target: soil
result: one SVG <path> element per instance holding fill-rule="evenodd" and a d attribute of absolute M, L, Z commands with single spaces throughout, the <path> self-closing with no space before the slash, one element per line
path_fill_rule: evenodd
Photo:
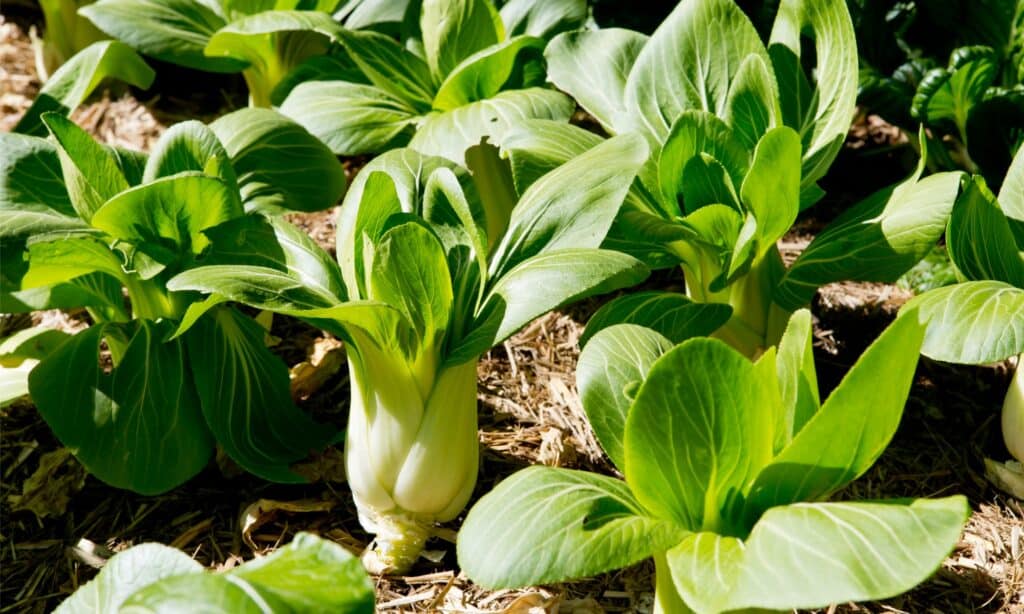
<path fill-rule="evenodd" d="M 305 486 L 270 484 L 243 473 L 221 459 L 184 485 L 164 495 L 149 498 L 113 489 L 90 477 L 62 448 L 27 399 L 0 411 L 0 612 L 48 612 L 92 576 L 110 554 L 149 540 L 172 544 L 214 569 L 229 568 L 288 541 L 297 531 L 313 531 L 359 553 L 370 539 L 360 527 L 343 476 L 339 450 L 330 449 L 305 467 L 320 480 Z M 1006 458 L 996 416 L 1011 373 L 1007 364 L 984 368 L 953 367 L 922 359 L 900 430 L 876 466 L 838 495 L 841 500 L 965 494 L 974 512 L 958 545 L 933 578 L 907 594 L 884 602 L 836 606 L 827 612 L 1002 612 L 1024 614 L 1024 505 L 993 488 L 983 475 L 983 457 Z M 585 420 L 576 394 L 574 374 L 582 325 L 602 300 L 591 301 L 541 318 L 480 360 L 478 390 L 482 463 L 474 500 L 516 469 L 535 463 L 613 473 Z M 429 554 L 408 576 L 374 578 L 380 612 L 648 612 L 653 598 L 653 567 L 648 563 L 579 582 L 493 593 L 472 584 L 456 569 L 453 540 L 461 518 L 441 528 Z M 208 118 L 245 102 L 229 81 L 187 100 L 165 92 L 201 90 L 195 87 L 173 90 L 168 79 L 152 93 L 102 93 L 74 114 L 74 119 L 103 141 L 142 149 L 149 147 L 167 125 L 185 117 Z M 816 350 L 823 397 L 838 382 L 864 348 L 888 324 L 909 293 L 895 286 L 878 284 L 836 284 L 822 290 L 814 301 Z M 783 240 L 783 251 L 792 258 L 827 221 L 860 195 L 864 185 L 880 185 L 879 176 L 897 178 L 905 174 L 905 150 L 899 149 L 901 134 L 862 116 L 852 130 L 848 146 L 825 183 L 832 195 Z M 23 19 L 17 25 L 0 17 L 0 129 L 10 129 L 39 89 Z M 302 361 L 326 340 L 322 333 L 288 318 L 276 318 L 271 333 L 280 340 L 274 349 L 290 367 Z M 323 421 L 343 424 L 349 382 L 342 368 L 298 403 Z M 333 248 L 333 211 L 290 217 L 327 248 Z M 83 328 L 86 315 L 49 312 L 31 318 L 68 331 Z M 647 282 L 657 288 L 679 284 L 678 276 L 669 271 Z M 257 527 L 244 527 L 241 518 L 259 502 Z M 30 323 L 24 318 L 7 318 L 0 336 Z M 40 481 L 46 486 L 19 500 L 26 487 Z M 353 173 L 363 161 L 349 161 Z"/>

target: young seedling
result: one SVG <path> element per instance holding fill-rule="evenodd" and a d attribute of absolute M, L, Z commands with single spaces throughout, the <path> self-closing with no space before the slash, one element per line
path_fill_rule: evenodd
<path fill-rule="evenodd" d="M 820 404 L 812 355 L 810 312 L 796 311 L 780 343 L 754 363 L 718 339 L 694 338 L 675 346 L 661 334 L 633 324 L 621 324 L 599 331 L 583 349 L 577 373 L 583 404 L 598 440 L 626 480 L 585 472 L 536 466 L 520 471 L 500 484 L 471 509 L 458 537 L 458 562 L 472 580 L 492 589 L 565 581 L 621 568 L 653 556 L 656 564 L 655 612 L 704 614 L 758 608 L 774 610 L 823 607 L 840 602 L 882 599 L 905 591 L 927 578 L 954 547 L 970 510 L 965 497 L 830 503 L 824 501 L 869 469 L 894 435 L 909 391 L 924 330 L 914 311 L 904 314 L 870 346 L 824 404 Z"/>

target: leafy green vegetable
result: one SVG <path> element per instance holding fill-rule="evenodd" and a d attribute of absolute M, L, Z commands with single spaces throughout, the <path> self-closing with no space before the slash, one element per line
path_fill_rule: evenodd
<path fill-rule="evenodd" d="M 47 423 L 90 472 L 110 484 L 148 494 L 166 491 L 198 473 L 207 463 L 216 441 L 241 466 L 268 479 L 290 482 L 303 480 L 287 467 L 328 442 L 332 435 L 300 411 L 290 399 L 286 368 L 264 345 L 262 328 L 234 309 L 215 305 L 205 318 L 193 310 L 200 295 L 170 290 L 166 284 L 177 273 L 208 262 L 232 262 L 258 254 L 282 265 L 318 255 L 310 239 L 284 222 L 263 218 L 258 212 L 321 209 L 333 205 L 345 187 L 344 174 L 334 155 L 303 129 L 269 110 L 249 109 L 228 115 L 208 127 L 198 122 L 179 123 L 165 132 L 149 156 L 104 148 L 58 112 L 41 116 L 55 141 L 17 134 L 0 135 L 0 250 L 5 255 L 0 307 L 6 313 L 85 306 L 96 324 L 30 359 L 39 360 L 28 376 L 28 392 Z M 274 258 L 272 246 L 290 252 L 291 256 Z M 327 292 L 344 292 L 338 280 Z M 110 357 L 100 356 L 104 344 Z"/>
<path fill-rule="evenodd" d="M 880 191 L 841 216 L 787 269 L 776 246 L 800 213 L 823 195 L 816 185 L 838 153 L 854 109 L 857 56 L 852 25 L 843 3 L 808 0 L 782 1 L 767 46 L 733 0 L 697 0 L 680 4 L 650 38 L 623 30 L 566 33 L 555 38 L 545 50 L 552 82 L 575 97 L 612 134 L 640 132 L 653 148 L 605 245 L 632 254 L 657 267 L 680 265 L 685 273 L 688 297 L 696 303 L 728 305 L 732 316 L 715 334 L 751 357 L 778 343 L 791 312 L 809 303 L 819 286 L 843 279 L 894 281 L 927 254 L 940 237 L 957 192 L 960 175 L 952 173 L 921 179 L 922 168 L 900 185 Z M 500 141 L 511 161 L 516 186 L 522 190 L 542 171 L 591 147 L 600 139 L 578 128 L 526 120 Z M 721 36 L 705 36 L 710 29 L 721 30 Z M 813 40 L 812 55 L 802 36 Z M 594 53 L 607 61 L 595 64 Z"/>
<path fill-rule="evenodd" d="M 221 613 L 252 612 L 313 612 L 328 611 L 349 614 L 374 612 L 373 587 L 358 559 L 336 544 L 307 533 L 298 533 L 292 542 L 268 555 L 220 573 L 211 573 L 179 550 L 156 543 L 140 544 L 112 557 L 95 579 L 81 587 L 55 611 L 59 614 L 75 614 L 87 612 L 172 612 L 193 611 L 197 603 L 202 603 L 204 612 Z"/>
<path fill-rule="evenodd" d="M 885 598 L 907 590 L 928 577 L 954 546 L 970 511 L 965 498 L 825 503 L 827 498 L 865 472 L 881 454 L 898 426 L 925 331 L 914 310 L 902 316 L 872 344 L 826 401 L 818 407 L 817 388 L 802 387 L 793 395 L 792 382 L 816 378 L 809 352 L 811 333 L 809 312 L 796 312 L 777 354 L 772 349 L 754 364 L 718 339 L 690 339 L 676 346 L 656 332 L 627 323 L 603 329 L 592 338 L 581 354 L 579 380 L 583 402 L 600 441 L 625 477 L 625 481 L 565 469 L 530 467 L 503 481 L 472 508 L 458 537 L 459 565 L 474 581 L 493 588 L 558 582 L 620 568 L 653 555 L 657 564 L 655 611 L 725 612 L 749 608 L 777 609 L 818 608 L 835 603 Z"/>
<path fill-rule="evenodd" d="M 544 80 L 542 49 L 552 35 L 584 25 L 586 6 L 581 0 L 516 0 L 505 4 L 499 14 L 490 0 L 427 0 L 409 21 L 418 21 L 418 26 L 402 33 L 401 42 L 379 32 L 342 30 L 338 34 L 342 47 L 358 68 L 358 74 L 298 84 L 283 103 L 280 110 L 305 126 L 340 155 L 378 153 L 404 144 L 429 155 L 439 155 L 464 164 L 464 151 L 489 136 L 492 142 L 522 118 L 567 120 L 574 109 L 572 101 L 560 93 L 539 88 Z"/>
<path fill-rule="evenodd" d="M 477 149 L 478 158 L 495 163 L 476 165 L 472 175 L 443 158 L 427 156 L 410 149 L 397 149 L 374 159 L 359 173 L 344 201 L 338 223 L 338 265 L 309 259 L 296 268 L 230 265 L 200 267 L 180 273 L 168 286 L 177 291 L 196 290 L 264 309 L 300 317 L 337 334 L 347 342 L 352 394 L 346 440 L 346 470 L 363 526 L 376 535 L 376 549 L 365 559 L 373 570 L 399 571 L 414 563 L 435 522 L 451 520 L 463 509 L 475 485 L 478 462 L 476 415 L 476 364 L 480 355 L 547 311 L 584 297 L 634 284 L 647 276 L 646 266 L 630 256 L 599 248 L 647 151 L 640 136 L 623 136 L 609 140 L 539 178 L 521 195 L 495 175 L 510 172 L 490 146 Z M 318 289 L 307 278 L 343 278 L 349 301 Z"/>
<path fill-rule="evenodd" d="M 79 7 L 90 3 L 95 0 L 40 0 L 40 7 L 43 13 L 44 29 L 42 37 L 37 39 L 32 31 L 37 73 L 44 82 L 50 75 L 73 56 L 93 43 L 101 40 L 106 37 L 87 20 L 76 13 Z"/>

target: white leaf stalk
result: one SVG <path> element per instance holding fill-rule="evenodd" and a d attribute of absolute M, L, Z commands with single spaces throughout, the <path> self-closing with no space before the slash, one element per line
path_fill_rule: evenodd
<path fill-rule="evenodd" d="M 362 526 L 377 535 L 373 546 L 364 556 L 364 565 L 373 573 L 402 573 L 416 561 L 436 523 L 452 520 L 466 505 L 474 487 L 478 466 L 476 386 L 476 360 L 443 369 L 420 382 L 409 364 L 399 355 L 383 351 L 370 340 L 355 347 L 356 355 L 349 359 L 352 393 L 345 453 L 347 474 Z"/>
<path fill-rule="evenodd" d="M 1005 443 L 1010 453 L 1017 461 L 1024 462 L 1024 354 L 1018 357 L 1018 363 L 1002 408 L 1002 430 Z"/>

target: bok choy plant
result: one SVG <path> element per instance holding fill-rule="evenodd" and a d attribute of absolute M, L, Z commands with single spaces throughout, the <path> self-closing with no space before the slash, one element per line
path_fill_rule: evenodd
<path fill-rule="evenodd" d="M 472 508 L 458 536 L 458 562 L 471 579 L 487 587 L 512 587 L 563 581 L 621 568 L 653 556 L 656 564 L 655 612 L 700 614 L 751 609 L 787 610 L 894 596 L 927 579 L 955 545 L 970 511 L 965 497 L 830 503 L 825 500 L 865 472 L 881 454 L 896 431 L 911 384 L 924 331 L 913 311 L 896 320 L 867 350 L 825 402 L 820 404 L 811 347 L 812 329 L 809 311 L 796 311 L 780 343 L 754 363 L 718 339 L 693 338 L 677 346 L 660 334 L 635 324 L 619 324 L 598 332 L 584 348 L 577 371 L 582 401 L 596 436 L 626 481 L 593 473 L 537 466 L 520 471 L 498 485 Z"/>
<path fill-rule="evenodd" d="M 216 442 L 242 468 L 273 481 L 304 481 L 288 465 L 327 443 L 331 435 L 294 406 L 290 398 L 286 366 L 264 346 L 264 330 L 248 316 L 223 306 L 203 317 L 188 317 L 189 331 L 171 340 L 198 294 L 172 291 L 165 283 L 177 273 L 204 262 L 275 257 L 273 248 L 286 253 L 277 258 L 310 258 L 312 240 L 282 221 L 265 219 L 259 213 L 327 208 L 336 202 L 345 186 L 344 174 L 335 157 L 308 132 L 273 111 L 254 109 L 229 114 L 208 126 L 192 121 L 175 125 L 163 134 L 151 155 L 104 147 L 59 113 L 44 113 L 41 117 L 53 140 L 19 134 L 0 134 L 0 312 L 15 313 L 57 308 L 86 308 L 94 325 L 59 344 L 30 371 L 27 388 L 42 417 L 88 471 L 111 485 L 147 494 L 163 492 L 190 478 L 207 464 Z"/>
<path fill-rule="evenodd" d="M 41 37 L 37 37 L 34 30 L 30 32 L 34 49 L 36 69 L 41 80 L 45 82 L 52 73 L 77 53 L 95 42 L 102 40 L 107 37 L 89 21 L 77 13 L 79 7 L 90 3 L 95 0 L 40 0 L 40 7 L 43 13 L 44 29 Z"/>
<path fill-rule="evenodd" d="M 280 102 L 284 94 L 275 94 L 275 90 L 292 71 L 308 72 L 327 65 L 332 68 L 349 66 L 345 58 L 327 57 L 337 25 L 331 13 L 340 0 L 100 0 L 79 10 L 103 31 L 148 56 L 174 64 L 214 73 L 242 73 L 249 90 L 251 105 L 263 107 Z"/>
<path fill-rule="evenodd" d="M 309 533 L 298 533 L 292 542 L 268 555 L 219 573 L 212 573 L 180 550 L 157 543 L 140 544 L 114 555 L 103 567 L 96 578 L 82 586 L 58 607 L 54 614 L 154 612 L 193 612 L 201 603 L 203 613 L 328 612 L 343 614 L 372 614 L 374 607 L 373 585 L 356 558 L 340 546 Z"/>
<path fill-rule="evenodd" d="M 997 198 L 980 175 L 972 177 L 955 205 L 946 230 L 947 252 L 964 282 L 923 293 L 907 304 L 906 309 L 918 308 L 929 321 L 922 352 L 933 359 L 960 364 L 980 364 L 996 362 L 1024 353 L 1024 147 L 1017 152 Z M 1018 365 L 1002 408 L 1002 431 L 1007 448 L 1018 461 L 1024 462 L 1024 371 L 1018 358 Z M 1024 470 L 1008 466 L 1003 470 L 993 465 L 994 470 L 1005 476 L 1003 480 L 1019 496 L 1024 495 Z"/>
<path fill-rule="evenodd" d="M 463 164 L 463 152 L 487 135 L 493 142 L 501 130 L 525 117 L 566 121 L 574 110 L 573 102 L 559 92 L 543 88 L 545 74 L 542 53 L 546 40 L 555 34 L 581 26 L 588 14 L 584 0 L 511 0 L 498 12 L 489 0 L 424 0 L 414 29 L 404 37 L 403 44 L 386 35 L 370 31 L 340 30 L 340 43 L 361 72 L 359 78 L 322 79 L 298 85 L 280 107 L 282 112 L 298 121 L 340 155 L 375 153 L 406 144 L 424 153 L 446 157 Z"/>
<path fill-rule="evenodd" d="M 323 259 L 306 262 L 295 272 L 284 267 L 212 266 L 185 271 L 170 282 L 171 289 L 211 292 L 210 303 L 231 300 L 305 319 L 340 336 L 347 344 L 352 395 L 345 447 L 347 476 L 363 526 L 376 536 L 375 546 L 363 560 L 371 570 L 402 572 L 416 560 L 435 523 L 453 519 L 463 509 L 475 485 L 478 462 L 476 392 L 478 356 L 545 312 L 577 299 L 634 284 L 648 275 L 645 265 L 628 255 L 598 248 L 647 152 L 642 138 L 628 135 L 611 139 L 541 177 L 519 197 L 494 178 L 492 166 L 480 164 L 471 176 L 448 160 L 404 149 L 390 151 L 366 165 L 354 182 L 342 205 L 338 226 L 338 266 L 327 269 Z M 340 277 L 347 292 L 309 284 L 309 277 Z M 478 150 L 468 156 L 475 160 L 487 157 Z"/>
<path fill-rule="evenodd" d="M 802 211 L 824 195 L 815 183 L 824 175 L 844 140 L 855 105 L 857 56 L 850 18 L 843 3 L 820 0 L 784 0 L 780 5 L 767 48 L 746 16 L 731 0 L 693 0 L 681 3 L 650 38 L 622 29 L 563 33 L 546 47 L 549 77 L 561 89 L 570 93 L 611 134 L 640 133 L 653 148 L 605 245 L 639 256 L 654 267 L 681 265 L 686 278 L 687 294 L 695 302 L 730 305 L 733 316 L 717 334 L 750 357 L 777 343 L 790 313 L 810 302 L 819 286 L 838 280 L 894 281 L 932 249 L 941 234 L 958 189 L 960 174 L 950 173 L 921 178 L 922 166 L 902 184 L 879 191 L 840 216 L 787 268 L 776 245 Z M 528 121 L 502 138 L 520 190 L 539 173 L 601 141 L 601 137 L 567 124 Z M 805 73 L 808 56 L 817 58 L 817 68 Z M 804 35 L 813 36 L 813 50 L 803 49 Z"/>

